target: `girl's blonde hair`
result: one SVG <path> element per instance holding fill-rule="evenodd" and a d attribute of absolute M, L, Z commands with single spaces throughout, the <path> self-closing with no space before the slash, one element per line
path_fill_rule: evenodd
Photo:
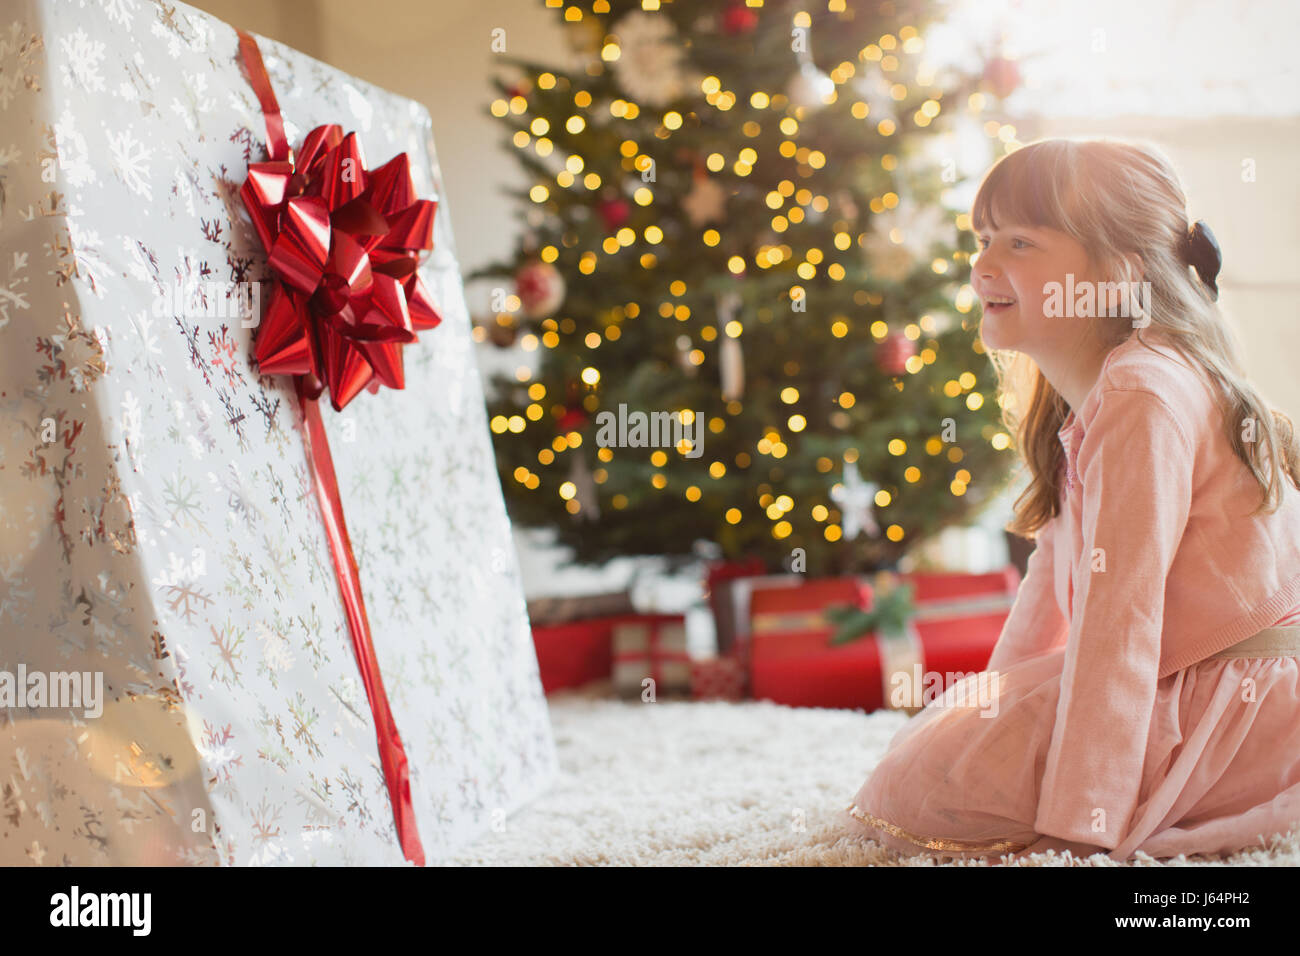
<path fill-rule="evenodd" d="M 1237 338 L 1189 258 L 1186 200 L 1170 161 L 1154 146 L 1101 139 L 1046 139 L 1023 146 L 999 160 L 984 177 L 971 210 L 975 231 L 1003 222 L 1050 228 L 1070 235 L 1086 249 L 1090 264 L 1109 277 L 1125 272 L 1124 256 L 1135 251 L 1141 258 L 1150 295 L 1144 305 L 1150 324 L 1134 329 L 1131 316 L 1091 323 L 1102 347 L 1111 348 L 1133 335 L 1148 349 L 1143 330 L 1152 329 L 1210 382 L 1223 413 L 1225 437 L 1260 485 L 1262 499 L 1251 515 L 1274 510 L 1281 504 L 1282 472 L 1300 490 L 1300 450 L 1290 418 L 1269 406 L 1244 375 Z M 1032 480 L 1016 502 L 1016 515 L 1005 529 L 1029 537 L 1059 512 L 1064 453 L 1058 435 L 1070 408 L 1027 354 L 996 350 L 989 352 L 998 376 L 998 394 L 1004 426 L 1015 436 Z M 1254 420 L 1254 441 L 1245 440 L 1239 423 Z"/>

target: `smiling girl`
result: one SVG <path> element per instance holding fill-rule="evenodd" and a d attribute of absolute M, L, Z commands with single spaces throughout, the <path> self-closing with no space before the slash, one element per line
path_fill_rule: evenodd
<path fill-rule="evenodd" d="M 1009 530 L 1036 538 L 1024 580 L 984 675 L 997 691 L 997 708 L 947 706 L 963 696 L 957 687 L 903 725 L 847 812 L 850 828 L 905 854 L 993 858 L 1056 849 L 1106 853 L 1114 860 L 1236 851 L 1300 825 L 1300 465 L 1291 420 L 1271 408 L 1246 379 L 1234 337 L 1216 303 L 1219 248 L 1206 224 L 1188 222 L 1184 195 L 1169 162 L 1153 148 L 1110 141 L 1052 139 L 1025 146 L 1001 159 L 985 176 L 971 212 L 980 250 L 972 263 L 972 284 L 984 307 L 980 335 L 996 366 L 1005 418 L 1030 477 Z M 1109 283 L 1142 283 L 1149 293 L 1135 315 L 1101 294 L 1062 315 L 1049 301 L 1065 283 L 1099 293 Z"/>

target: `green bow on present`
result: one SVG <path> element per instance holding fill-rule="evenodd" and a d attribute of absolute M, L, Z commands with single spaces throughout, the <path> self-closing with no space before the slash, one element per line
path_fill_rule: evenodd
<path fill-rule="evenodd" d="M 866 610 L 849 605 L 838 605 L 827 608 L 824 613 L 827 620 L 837 628 L 829 640 L 830 645 L 845 644 L 873 632 L 885 635 L 896 635 L 904 633 L 908 622 L 916 612 L 913 584 L 899 582 L 897 576 L 886 571 L 877 576 L 877 585 L 872 609 Z"/>

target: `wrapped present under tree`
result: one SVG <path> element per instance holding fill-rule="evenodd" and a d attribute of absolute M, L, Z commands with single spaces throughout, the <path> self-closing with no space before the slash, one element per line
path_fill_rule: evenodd
<path fill-rule="evenodd" d="M 684 616 L 675 614 L 641 614 L 617 623 L 613 631 L 613 682 L 615 690 L 623 697 L 643 697 L 652 686 L 655 697 L 689 694 L 691 686 L 691 662 L 688 654 Z M 653 681 L 652 685 L 645 684 L 647 680 Z"/>
<path fill-rule="evenodd" d="M 875 589 L 863 579 L 833 579 L 810 583 L 803 588 L 754 592 L 750 670 L 753 697 L 794 706 L 877 709 L 885 705 L 913 711 L 962 675 L 984 670 L 1019 587 L 1019 573 L 1010 565 L 1002 571 L 985 574 L 939 573 L 877 574 Z M 887 611 L 872 617 L 877 590 L 884 591 Z M 863 631 L 863 622 L 883 623 L 881 630 Z M 836 641 L 837 630 L 854 639 Z M 938 674 L 942 682 L 926 681 L 926 676 Z"/>

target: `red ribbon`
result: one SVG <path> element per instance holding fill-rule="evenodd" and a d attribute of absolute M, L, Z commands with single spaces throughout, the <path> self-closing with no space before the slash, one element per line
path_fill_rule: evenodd
<path fill-rule="evenodd" d="M 279 108 L 254 37 L 238 30 L 242 60 L 266 121 L 269 161 L 251 164 L 241 194 L 277 279 L 256 337 L 255 354 L 262 374 L 292 374 L 304 425 L 304 442 L 356 657 L 375 725 L 379 753 L 403 856 L 421 867 L 425 862 L 410 793 L 409 766 L 382 682 L 318 400 L 327 388 L 334 410 L 341 410 L 364 388 L 404 388 L 401 347 L 416 340 L 416 331 L 435 327 L 441 320 L 417 271 L 420 253 L 431 248 L 435 202 L 417 199 L 405 152 L 373 172 L 366 171 L 356 136 L 331 123 L 310 131 L 295 157 L 288 145 Z"/>

